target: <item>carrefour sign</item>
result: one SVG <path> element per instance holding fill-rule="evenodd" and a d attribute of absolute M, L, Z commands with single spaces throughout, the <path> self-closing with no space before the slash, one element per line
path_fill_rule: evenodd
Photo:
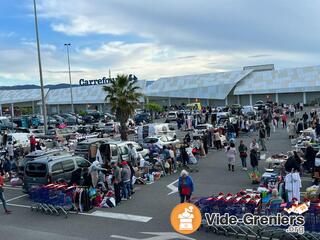
<path fill-rule="evenodd" d="M 109 78 L 103 77 L 100 79 L 89 80 L 81 79 L 79 81 L 79 85 L 81 86 L 98 85 L 103 85 L 108 84 L 112 81 L 110 80 L 114 80 L 116 78 Z M 131 74 L 130 73 L 128 77 L 130 81 L 137 81 L 138 79 L 135 75 Z"/>

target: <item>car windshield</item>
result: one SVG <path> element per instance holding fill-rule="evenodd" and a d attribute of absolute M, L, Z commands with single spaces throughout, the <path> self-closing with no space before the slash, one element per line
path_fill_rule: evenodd
<path fill-rule="evenodd" d="M 2 120 L 1 118 L 2 123 L 7 125 L 11 123 L 10 122 L 7 118 L 3 118 Z"/>
<path fill-rule="evenodd" d="M 82 143 L 78 143 L 76 149 L 79 150 L 89 150 L 90 144 L 86 143 L 80 144 Z"/>
<path fill-rule="evenodd" d="M 153 138 L 145 138 L 144 141 L 144 143 L 156 143 L 158 140 L 159 139 Z"/>
<path fill-rule="evenodd" d="M 167 115 L 172 116 L 176 116 L 176 113 L 170 113 Z"/>
<path fill-rule="evenodd" d="M 44 133 L 44 131 L 39 129 L 35 130 L 32 130 L 33 133 Z"/>

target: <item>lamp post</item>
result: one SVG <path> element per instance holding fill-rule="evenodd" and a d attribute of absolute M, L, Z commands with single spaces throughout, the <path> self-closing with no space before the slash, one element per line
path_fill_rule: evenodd
<path fill-rule="evenodd" d="M 40 46 L 39 37 L 38 24 L 37 15 L 36 0 L 33 0 L 34 9 L 35 25 L 36 38 L 37 46 L 38 61 L 39 67 L 40 82 L 41 92 L 42 112 L 44 119 L 44 128 L 45 134 L 47 131 L 47 117 L 45 99 L 44 88 L 43 81 L 42 68 L 41 61 Z"/>
<path fill-rule="evenodd" d="M 69 48 L 72 45 L 69 43 L 65 43 L 64 46 L 66 46 L 67 51 L 68 67 L 69 79 L 70 87 L 71 103 L 71 110 L 73 114 L 74 112 L 73 96 L 72 85 L 71 76 L 70 63 Z"/>

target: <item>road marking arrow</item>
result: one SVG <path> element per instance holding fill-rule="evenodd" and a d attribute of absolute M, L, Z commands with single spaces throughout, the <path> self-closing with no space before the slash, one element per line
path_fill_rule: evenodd
<path fill-rule="evenodd" d="M 175 184 L 180 180 L 178 179 L 173 182 L 167 185 L 167 189 L 168 187 L 171 191 L 171 192 L 167 194 L 170 195 L 171 195 L 177 192 L 178 192 L 178 187 L 174 186 L 174 184 Z"/>

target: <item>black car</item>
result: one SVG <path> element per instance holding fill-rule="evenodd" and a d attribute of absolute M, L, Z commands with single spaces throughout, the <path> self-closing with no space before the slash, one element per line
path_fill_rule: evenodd
<path fill-rule="evenodd" d="M 143 114 L 139 114 L 134 117 L 134 122 L 135 120 L 136 125 L 138 125 L 143 122 L 148 123 L 152 122 L 151 121 L 151 118 L 149 114 L 147 113 L 141 113 Z"/>
<path fill-rule="evenodd" d="M 82 117 L 82 120 L 85 122 L 83 123 L 90 124 L 91 124 L 95 122 L 95 118 L 91 115 L 86 115 Z"/>
<path fill-rule="evenodd" d="M 86 115 L 92 116 L 94 119 L 94 121 L 98 121 L 103 117 L 105 116 L 98 111 L 92 110 L 86 110 Z"/>

